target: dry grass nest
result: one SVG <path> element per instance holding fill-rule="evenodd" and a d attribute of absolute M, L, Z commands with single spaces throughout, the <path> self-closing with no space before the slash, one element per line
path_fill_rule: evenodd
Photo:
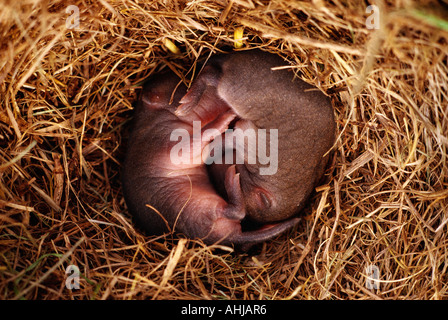
<path fill-rule="evenodd" d="M 72 0 L 70 9 L 65 1 L 3 1 L 0 15 L 0 299 L 443 299 L 448 297 L 448 164 L 448 5 L 446 0 L 431 1 L 389 0 L 372 2 L 378 11 L 366 12 L 369 3 L 357 0 L 311 1 L 262 0 L 192 1 Z M 210 246 L 178 235 L 148 236 L 134 225 L 126 207 L 121 190 L 120 173 L 132 108 L 147 77 L 169 67 L 188 84 L 197 74 L 200 63 L 213 54 L 235 50 L 236 39 L 242 43 L 240 50 L 257 48 L 278 54 L 290 61 L 297 76 L 314 85 L 331 97 L 338 127 L 338 136 L 323 184 L 317 187 L 296 229 L 245 253 L 236 253 L 230 247 Z M 78 266 L 81 275 L 78 289 L 67 289 L 67 269 L 70 265 Z M 79 27 L 70 29 L 76 22 L 76 8 L 79 12 Z M 379 282 L 369 280 L 368 274 L 373 271 Z M 243 38 L 233 37 L 242 29 Z M 369 20 L 377 12 L 379 20 Z"/>

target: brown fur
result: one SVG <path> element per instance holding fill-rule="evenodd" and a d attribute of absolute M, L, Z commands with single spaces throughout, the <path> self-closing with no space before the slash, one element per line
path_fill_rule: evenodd
<path fill-rule="evenodd" d="M 293 73 L 286 70 L 270 70 L 275 67 L 284 66 L 285 62 L 280 57 L 257 50 L 253 50 L 218 56 L 211 59 L 186 96 L 180 101 L 184 104 L 177 110 L 177 114 L 188 119 L 190 113 L 203 111 L 202 105 L 211 105 L 217 101 L 227 104 L 241 120 L 235 123 L 235 128 L 278 129 L 278 171 L 272 175 L 259 175 L 260 164 L 237 164 L 236 170 L 240 175 L 241 184 L 247 216 L 254 221 L 261 223 L 281 221 L 295 215 L 302 207 L 322 175 L 328 158 L 324 156 L 333 144 L 335 136 L 335 125 L 332 107 L 328 98 L 315 88 L 298 79 L 293 79 Z M 212 169 L 213 174 L 222 176 L 216 180 L 222 180 L 223 173 L 218 169 Z M 229 166 L 217 166 L 225 169 Z M 266 144 L 269 146 L 269 136 Z"/>
<path fill-rule="evenodd" d="M 169 231 L 181 232 L 192 238 L 202 238 L 207 243 L 221 242 L 247 248 L 252 244 L 272 238 L 297 223 L 297 219 L 292 219 L 257 230 L 242 232 L 241 223 L 245 216 L 244 203 L 241 191 L 239 176 L 235 171 L 235 166 L 229 166 L 225 176 L 225 187 L 228 192 L 228 199 L 224 200 L 216 191 L 209 178 L 205 164 L 173 164 L 170 160 L 170 150 L 177 142 L 170 141 L 171 132 L 175 129 L 183 128 L 191 133 L 193 129 L 191 123 L 179 119 L 175 112 L 179 99 L 185 94 L 185 87 L 181 86 L 175 91 L 178 82 L 176 76 L 171 73 L 153 79 L 144 88 L 142 98 L 136 109 L 133 127 L 130 137 L 126 157 L 123 168 L 123 189 L 127 205 L 139 224 L 151 234 L 159 234 Z M 216 114 L 215 118 L 194 117 L 203 121 L 203 129 L 213 127 L 223 132 L 235 115 L 225 112 Z M 175 90 L 173 104 L 168 104 Z M 204 142 L 200 148 L 205 147 L 208 142 Z"/>

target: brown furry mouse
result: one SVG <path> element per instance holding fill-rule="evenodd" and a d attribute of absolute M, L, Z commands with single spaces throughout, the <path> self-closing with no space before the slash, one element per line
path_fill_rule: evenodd
<path fill-rule="evenodd" d="M 285 231 L 297 223 L 298 219 L 294 218 L 281 222 L 267 225 L 255 230 L 242 230 L 241 222 L 246 216 L 243 196 L 240 185 L 240 175 L 236 173 L 234 164 L 227 167 L 223 181 L 227 195 L 225 199 L 219 195 L 211 182 L 206 166 L 201 160 L 201 152 L 211 141 L 226 130 L 235 117 L 234 112 L 228 112 L 228 105 L 216 103 L 206 106 L 200 113 L 191 112 L 189 120 L 179 118 L 175 113 L 181 98 L 185 95 L 186 87 L 179 84 L 179 80 L 172 72 L 154 78 L 145 85 L 141 99 L 135 111 L 133 127 L 129 140 L 123 171 L 123 190 L 127 205 L 139 224 L 151 234 L 159 234 L 170 231 L 181 232 L 191 238 L 202 238 L 208 244 L 219 242 L 223 244 L 233 244 L 245 250 L 255 243 L 267 240 Z M 179 157 L 179 153 L 173 152 L 179 145 L 191 151 Z M 185 133 L 194 138 L 178 141 L 180 136 L 175 133 Z M 195 134 L 196 124 L 200 121 L 200 135 L 198 140 Z"/>
<path fill-rule="evenodd" d="M 188 122 L 197 116 L 207 118 L 227 108 L 237 115 L 231 126 L 234 136 L 235 131 L 255 133 L 255 138 L 249 134 L 239 135 L 244 138 L 229 144 L 221 143 L 222 149 L 244 150 L 244 160 L 236 163 L 236 171 L 240 176 L 240 182 L 246 215 L 246 219 L 259 223 L 269 223 L 288 219 L 300 210 L 323 174 L 328 157 L 324 156 L 332 146 L 335 138 L 335 124 L 332 106 L 328 98 L 315 88 L 298 79 L 294 79 L 293 73 L 285 69 L 272 70 L 287 64 L 278 56 L 257 50 L 251 50 L 224 55 L 215 56 L 208 62 L 187 93 L 181 100 L 181 104 L 176 113 L 180 119 Z M 211 173 L 216 181 L 225 181 L 225 172 L 232 162 L 226 164 L 211 164 Z M 255 150 L 265 149 L 255 163 L 250 161 L 249 150 L 256 144 Z M 266 155 L 269 154 L 270 163 L 266 164 Z M 229 140 L 221 138 L 220 142 Z M 261 164 L 263 157 L 265 164 Z"/>

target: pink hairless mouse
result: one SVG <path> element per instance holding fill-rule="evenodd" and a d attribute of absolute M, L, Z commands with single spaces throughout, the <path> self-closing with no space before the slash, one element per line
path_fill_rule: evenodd
<path fill-rule="evenodd" d="M 216 56 L 209 61 L 187 93 L 185 87 L 172 72 L 154 78 L 145 85 L 141 100 L 137 106 L 123 170 L 123 188 L 127 205 L 139 224 L 152 234 L 174 231 L 180 232 L 192 238 L 200 238 L 209 244 L 217 242 L 247 248 L 256 243 L 270 239 L 290 228 L 298 222 L 297 214 L 323 174 L 327 159 L 325 155 L 334 142 L 335 123 L 330 102 L 323 94 L 304 82 L 293 78 L 293 74 L 285 69 L 271 70 L 286 64 L 280 57 L 257 50 L 248 51 Z M 227 163 L 211 163 L 208 167 L 203 161 L 210 150 L 214 149 L 215 160 L 217 151 L 230 152 Z M 249 161 L 250 156 L 247 150 L 264 148 L 262 155 L 271 162 L 260 164 L 259 153 L 255 153 L 255 161 Z M 180 146 L 190 152 L 183 155 L 183 162 L 173 158 L 173 151 Z M 180 142 L 172 137 L 174 132 L 185 132 L 191 139 Z M 241 225 L 242 221 L 256 222 L 256 227 L 246 231 Z M 248 135 L 238 141 L 235 134 L 240 128 L 240 132 L 254 132 L 254 136 Z M 230 138 L 230 144 L 219 144 L 228 134 Z M 238 161 L 234 161 L 240 149 L 246 150 Z"/>

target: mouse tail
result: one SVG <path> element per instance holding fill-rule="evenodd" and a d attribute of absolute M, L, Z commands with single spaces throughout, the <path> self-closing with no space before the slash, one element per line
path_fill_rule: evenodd
<path fill-rule="evenodd" d="M 239 234 L 237 234 L 231 239 L 229 239 L 237 248 L 243 251 L 247 251 L 255 244 L 269 240 L 285 232 L 293 227 L 299 223 L 300 218 L 291 218 L 291 219 L 273 224 L 265 225 L 258 229 L 249 231 L 244 231 Z"/>
<path fill-rule="evenodd" d="M 242 231 L 241 225 L 240 221 L 232 220 L 225 218 L 216 222 L 212 231 L 205 239 L 208 244 L 214 244 L 233 245 L 238 250 L 247 251 L 254 245 L 271 239 L 285 232 L 298 224 L 301 218 L 293 218 L 273 224 L 264 225 L 258 229 L 247 231 Z"/>
<path fill-rule="evenodd" d="M 245 217 L 244 202 L 240 184 L 240 176 L 236 172 L 236 167 L 233 165 L 227 168 L 225 175 L 225 186 L 229 200 L 228 206 L 223 210 L 222 215 L 214 224 L 211 234 L 211 239 L 224 244 L 232 244 L 239 249 L 246 251 L 254 244 L 266 241 L 279 235 L 296 225 L 301 220 L 298 218 L 292 218 L 281 222 L 265 224 L 255 230 L 245 231 L 242 229 L 241 222 Z"/>

